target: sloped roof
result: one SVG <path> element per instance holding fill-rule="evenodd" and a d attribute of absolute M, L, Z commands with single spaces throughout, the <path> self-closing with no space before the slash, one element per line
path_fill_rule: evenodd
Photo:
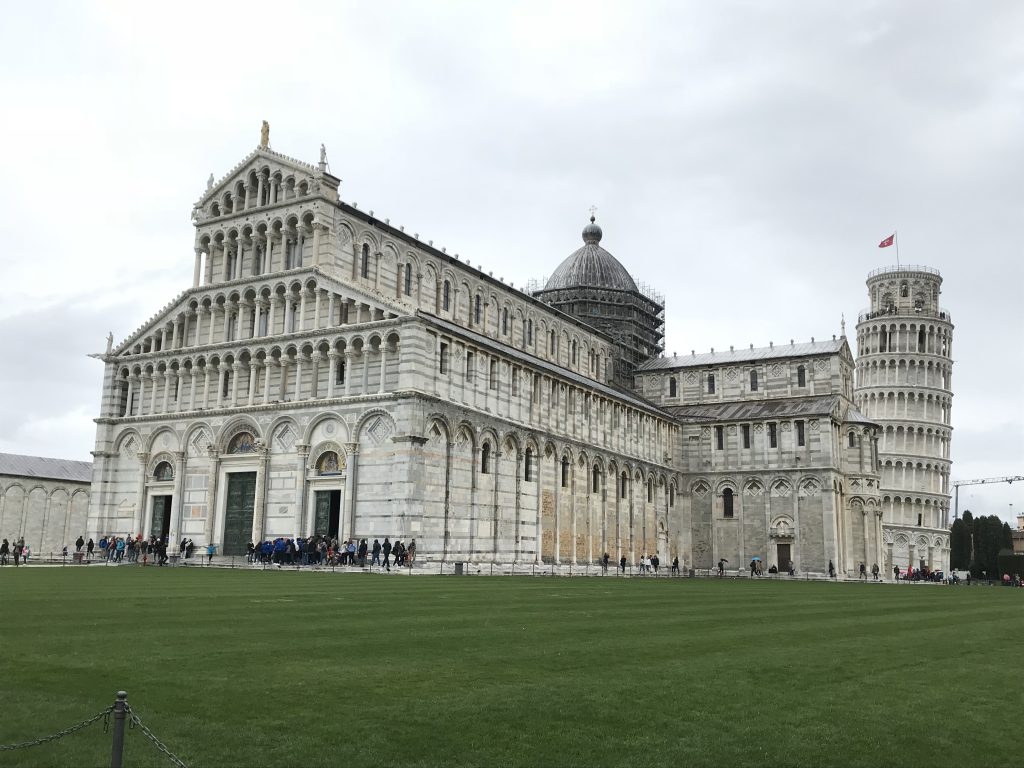
<path fill-rule="evenodd" d="M 655 358 L 648 361 L 639 367 L 639 371 L 692 368 L 728 363 L 750 362 L 758 360 L 804 357 L 838 353 L 846 342 L 844 336 L 837 339 L 736 350 L 719 351 L 696 354 Z"/>
<path fill-rule="evenodd" d="M 735 401 L 694 405 L 664 407 L 679 421 L 686 423 L 693 423 L 738 420 L 759 420 L 831 414 L 839 401 L 839 395 L 823 395 L 823 396 L 746 401 Z"/>
<path fill-rule="evenodd" d="M 43 479 L 65 480 L 73 482 L 90 483 L 92 479 L 92 462 L 88 462 L 53 458 L 0 453 L 0 475 L 22 477 L 33 477 Z"/>

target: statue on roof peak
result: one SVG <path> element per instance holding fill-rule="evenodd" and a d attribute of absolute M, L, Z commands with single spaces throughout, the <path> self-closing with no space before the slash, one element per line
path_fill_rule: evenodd
<path fill-rule="evenodd" d="M 260 148 L 268 148 L 269 144 L 269 131 L 270 129 L 268 121 L 264 120 L 263 119 L 261 129 Z"/>

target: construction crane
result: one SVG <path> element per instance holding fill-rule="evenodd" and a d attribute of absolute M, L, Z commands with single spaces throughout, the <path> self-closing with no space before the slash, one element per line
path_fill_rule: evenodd
<path fill-rule="evenodd" d="M 954 520 L 959 519 L 958 506 L 958 492 L 960 486 L 982 485 L 986 484 L 1001 483 L 1011 484 L 1016 481 L 1024 481 L 1024 476 L 1009 476 L 966 480 L 953 482 L 954 494 Z"/>

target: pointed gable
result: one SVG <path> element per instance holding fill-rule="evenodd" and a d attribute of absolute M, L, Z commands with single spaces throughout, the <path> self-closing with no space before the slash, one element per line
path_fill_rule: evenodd
<path fill-rule="evenodd" d="M 324 167 L 314 166 L 265 147 L 257 147 L 224 176 L 209 187 L 194 205 L 193 218 L 196 224 L 232 217 L 262 206 L 273 205 L 308 196 L 320 196 L 337 203 L 340 180 L 326 171 Z"/>

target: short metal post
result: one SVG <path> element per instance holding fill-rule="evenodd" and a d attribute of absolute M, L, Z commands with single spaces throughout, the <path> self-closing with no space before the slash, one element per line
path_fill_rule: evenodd
<path fill-rule="evenodd" d="M 123 762 L 123 753 L 125 726 L 127 703 L 127 692 L 123 691 L 119 691 L 113 708 L 114 716 L 114 722 L 111 759 L 111 768 L 122 768 Z"/>

